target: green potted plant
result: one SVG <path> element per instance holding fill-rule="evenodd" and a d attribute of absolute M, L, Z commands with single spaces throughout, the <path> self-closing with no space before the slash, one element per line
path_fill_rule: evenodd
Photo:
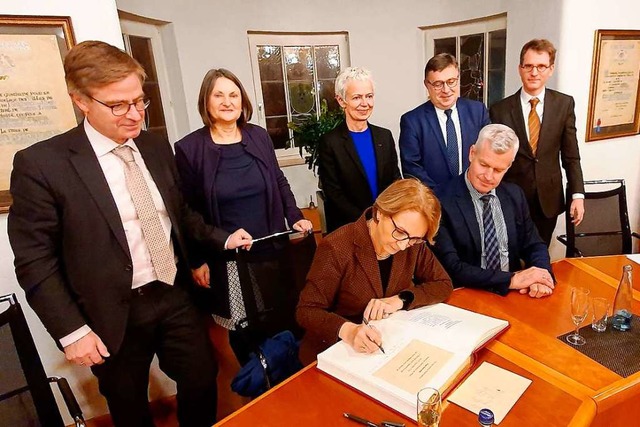
<path fill-rule="evenodd" d="M 293 131 L 293 138 L 288 141 L 288 147 L 292 147 L 295 139 L 295 145 L 300 151 L 300 155 L 304 157 L 309 169 L 315 173 L 318 166 L 318 147 L 321 137 L 326 133 L 332 130 L 344 120 L 344 113 L 342 109 L 333 110 L 329 110 L 327 101 L 324 98 L 321 102 L 319 115 L 311 114 L 301 119 L 297 119 L 288 123 L 288 127 Z M 305 156 L 305 149 L 307 153 Z"/>

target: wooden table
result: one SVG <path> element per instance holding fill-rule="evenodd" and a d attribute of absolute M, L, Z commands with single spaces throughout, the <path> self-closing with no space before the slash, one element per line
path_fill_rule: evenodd
<path fill-rule="evenodd" d="M 447 303 L 481 313 L 508 320 L 512 326 L 478 354 L 478 363 L 488 361 L 518 374 L 533 379 L 533 383 L 499 426 L 637 426 L 640 419 L 640 372 L 624 379 L 556 338 L 573 329 L 569 307 L 569 290 L 571 285 L 590 287 L 591 295 L 613 299 L 620 273 L 612 273 L 626 263 L 625 257 L 605 257 L 597 259 L 566 259 L 554 263 L 553 268 L 558 284 L 552 296 L 540 300 L 513 292 L 505 297 L 474 289 L 460 289 L 455 291 Z M 342 417 L 342 412 L 352 412 L 377 422 L 384 420 L 402 420 L 409 426 L 415 423 L 319 371 L 313 365 L 220 422 L 224 427 L 243 426 L 299 425 L 310 426 L 356 426 Z M 473 426 L 477 421 L 473 414 L 450 403 L 445 410 L 441 426 Z M 636 290 L 633 311 L 640 314 L 640 294 Z"/>
<path fill-rule="evenodd" d="M 355 423 L 344 418 L 342 413 L 349 412 L 379 423 L 384 420 L 402 422 L 409 426 L 416 425 L 414 420 L 409 419 L 318 370 L 314 363 L 288 380 L 216 424 L 225 427 L 254 426 L 306 426 L 357 427 Z M 499 427 L 546 426 L 589 426 L 596 412 L 595 403 L 586 395 L 564 383 L 562 377 L 533 360 L 510 349 L 499 342 L 494 342 L 479 352 L 474 368 L 484 361 L 495 364 L 532 380 L 531 384 Z M 472 426 L 477 424 L 477 416 L 457 405 L 446 402 L 440 427 Z"/>
<path fill-rule="evenodd" d="M 600 256 L 598 257 L 591 257 L 567 259 L 567 261 L 580 268 L 591 273 L 597 277 L 599 277 L 604 281 L 611 283 L 611 280 L 607 280 L 607 277 L 598 276 L 598 273 L 603 274 L 613 280 L 616 287 L 621 277 L 623 265 L 632 265 L 633 269 L 632 277 L 634 289 L 640 290 L 640 264 L 636 263 L 625 256 Z"/>
<path fill-rule="evenodd" d="M 496 340 L 519 353 L 524 354 L 564 377 L 564 381 L 574 389 L 591 396 L 597 404 L 597 414 L 593 426 L 624 426 L 637 425 L 640 418 L 640 372 L 625 379 L 555 338 L 573 329 L 570 313 L 569 290 L 572 284 L 590 288 L 592 297 L 605 297 L 613 301 L 618 281 L 589 265 L 575 259 L 566 259 L 554 263 L 553 268 L 558 284 L 552 296 L 541 299 L 535 299 L 512 292 L 506 298 L 471 289 L 461 289 L 454 292 L 448 303 L 474 311 L 508 320 L 512 326 Z M 633 312 L 640 313 L 640 297 L 636 290 Z M 619 258 L 611 259 L 612 264 L 625 261 Z M 584 325 L 590 323 L 586 319 Z"/>

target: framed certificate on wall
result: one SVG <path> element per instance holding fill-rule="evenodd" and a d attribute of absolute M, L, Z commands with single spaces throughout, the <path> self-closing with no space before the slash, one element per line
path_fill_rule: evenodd
<path fill-rule="evenodd" d="M 638 102 L 640 97 L 640 30 L 597 30 L 595 36 L 586 137 L 586 142 L 633 135 L 640 133 L 640 111 Z"/>
<path fill-rule="evenodd" d="M 75 43 L 70 17 L 18 16 L 0 16 L 0 212 L 6 212 L 11 204 L 9 185 L 14 153 L 34 143 L 64 132 L 77 125 L 78 120 L 65 83 L 63 64 L 63 58 Z"/>

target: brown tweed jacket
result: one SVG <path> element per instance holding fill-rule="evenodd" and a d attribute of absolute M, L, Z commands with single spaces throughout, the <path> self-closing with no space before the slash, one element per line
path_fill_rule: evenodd
<path fill-rule="evenodd" d="M 338 341 L 338 331 L 345 322 L 361 323 L 364 310 L 371 299 L 393 296 L 404 290 L 413 291 L 414 299 L 409 309 L 445 301 L 452 292 L 452 282 L 445 270 L 426 245 L 416 245 L 394 255 L 387 290 L 383 293 L 379 269 L 366 221 L 371 214 L 370 207 L 357 221 L 340 228 L 323 239 L 317 250 L 298 304 L 296 315 L 298 322 L 306 331 L 304 341 L 312 340 L 320 342 L 305 343 L 320 351 Z"/>

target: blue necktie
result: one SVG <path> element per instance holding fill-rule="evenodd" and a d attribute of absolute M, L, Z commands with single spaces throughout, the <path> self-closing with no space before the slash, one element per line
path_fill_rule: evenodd
<path fill-rule="evenodd" d="M 490 202 L 493 195 L 489 194 L 481 197 L 483 204 L 483 209 L 482 216 L 484 231 L 484 239 L 486 262 L 486 269 L 500 270 L 500 265 L 499 248 L 495 226 L 491 209 Z"/>
<path fill-rule="evenodd" d="M 446 120 L 446 133 L 447 151 L 447 155 L 449 163 L 450 170 L 453 176 L 459 175 L 458 143 L 455 128 L 453 121 L 451 117 L 452 110 L 450 109 L 445 110 Z"/>

